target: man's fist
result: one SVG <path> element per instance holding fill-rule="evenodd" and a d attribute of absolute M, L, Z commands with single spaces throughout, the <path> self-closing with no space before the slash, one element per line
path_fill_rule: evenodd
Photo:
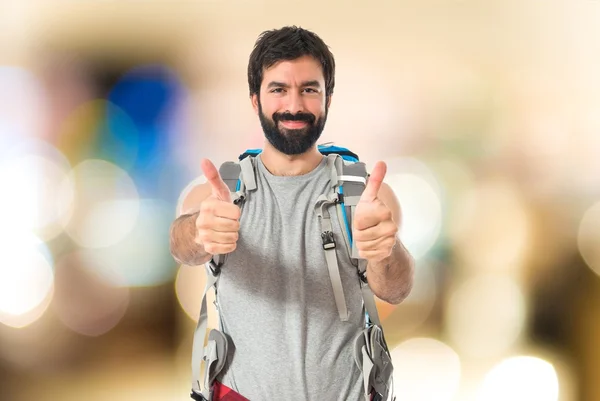
<path fill-rule="evenodd" d="M 213 255 L 230 253 L 235 250 L 240 226 L 239 219 L 241 215 L 241 211 L 239 207 L 233 204 L 230 191 L 220 176 L 219 172 L 210 160 L 204 159 L 201 163 L 202 170 L 211 188 L 211 195 L 201 203 L 199 214 L 196 220 L 196 225 L 197 233 L 195 238 L 195 242 L 202 245 L 207 253 Z"/>
<path fill-rule="evenodd" d="M 397 224 L 393 221 L 392 212 L 379 197 L 379 192 L 387 170 L 386 164 L 382 162 L 378 162 L 373 169 L 366 186 L 356 208 L 353 225 L 353 237 L 361 258 L 371 261 L 378 262 L 384 259 L 390 255 L 396 242 L 396 235 L 398 231 Z"/>

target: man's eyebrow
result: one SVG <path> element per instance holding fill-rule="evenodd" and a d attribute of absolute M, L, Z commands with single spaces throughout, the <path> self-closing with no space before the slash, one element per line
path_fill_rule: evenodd
<path fill-rule="evenodd" d="M 302 84 L 303 87 L 320 87 L 320 85 L 319 81 L 315 80 L 310 80 L 312 81 L 304 81 Z"/>
<path fill-rule="evenodd" d="M 287 88 L 288 86 L 287 84 L 280 82 L 276 81 L 272 81 L 268 84 L 267 88 L 281 88 L 279 87 Z"/>
<path fill-rule="evenodd" d="M 287 88 L 290 86 L 289 85 L 282 82 L 276 81 L 271 81 L 267 86 L 268 89 L 273 88 Z M 304 87 L 315 87 L 320 88 L 320 84 L 319 81 L 315 80 L 309 80 L 311 81 L 306 81 L 302 82 L 301 86 Z"/>

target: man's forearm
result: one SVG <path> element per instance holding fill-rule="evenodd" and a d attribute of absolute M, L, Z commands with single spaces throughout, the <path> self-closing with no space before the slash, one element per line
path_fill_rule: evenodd
<path fill-rule="evenodd" d="M 178 263 L 192 266 L 206 263 L 213 256 L 204 251 L 204 246 L 195 242 L 196 230 L 196 221 L 198 213 L 182 215 L 172 223 L 170 231 L 170 250 L 171 254 Z"/>
<path fill-rule="evenodd" d="M 412 257 L 403 245 L 401 241 L 397 238 L 396 243 L 389 257 L 377 262 L 372 261 L 368 261 L 367 268 L 367 278 L 371 289 L 377 297 L 391 304 L 398 304 L 404 300 L 409 294 L 413 286 L 414 274 L 414 262 Z"/>

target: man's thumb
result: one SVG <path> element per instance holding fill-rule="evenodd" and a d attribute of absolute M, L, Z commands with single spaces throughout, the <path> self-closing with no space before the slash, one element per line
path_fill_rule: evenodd
<path fill-rule="evenodd" d="M 387 167 L 385 163 L 379 160 L 374 167 L 370 175 L 366 186 L 361 197 L 361 201 L 373 201 L 378 198 L 378 194 L 387 171 Z"/>
<path fill-rule="evenodd" d="M 207 159 L 203 159 L 201 162 L 201 168 L 206 178 L 212 189 L 212 195 L 223 201 L 231 202 L 232 200 L 230 191 L 226 184 L 223 181 L 217 169 L 211 161 Z"/>

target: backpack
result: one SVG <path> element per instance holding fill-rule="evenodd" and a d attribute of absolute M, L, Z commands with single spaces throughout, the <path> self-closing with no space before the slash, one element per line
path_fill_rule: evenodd
<path fill-rule="evenodd" d="M 363 310 L 365 314 L 365 327 L 355 340 L 354 349 L 355 361 L 363 373 L 364 383 L 364 396 L 366 401 L 387 400 L 393 390 L 391 357 L 384 337 L 373 294 L 369 287 L 366 275 L 367 261 L 359 258 L 357 249 L 352 239 L 352 220 L 356 206 L 365 187 L 368 176 L 365 164 L 359 161 L 358 155 L 345 148 L 327 144 L 317 146 L 320 153 L 327 157 L 327 165 L 331 172 L 331 192 L 320 196 L 314 209 L 321 225 L 321 237 L 329 274 L 340 319 L 345 322 L 349 317 L 342 287 L 335 248 L 339 246 L 345 247 L 357 269 L 357 274 L 363 299 Z M 203 347 L 207 328 L 207 311 L 206 294 L 213 286 L 216 292 L 220 272 L 227 255 L 215 255 L 206 265 L 207 280 L 197 326 L 194 334 L 192 356 L 192 391 L 191 396 L 194 400 L 212 401 L 212 384 L 225 365 L 228 347 L 231 340 L 221 331 L 214 329 L 209 330 L 207 346 Z M 261 153 L 262 149 L 248 149 L 238 157 L 238 162 L 229 161 L 222 164 L 219 170 L 221 177 L 230 190 L 233 202 L 242 208 L 248 191 L 252 191 L 257 188 L 255 176 L 255 157 Z M 331 221 L 330 206 L 333 206 L 343 232 L 343 240 L 334 237 Z M 202 363 L 204 363 L 204 376 L 201 381 L 200 372 Z"/>

